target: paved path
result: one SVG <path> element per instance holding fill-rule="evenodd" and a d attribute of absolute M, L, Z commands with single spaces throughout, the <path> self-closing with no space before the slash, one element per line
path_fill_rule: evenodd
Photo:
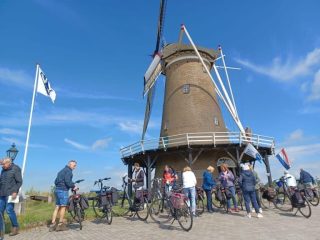
<path fill-rule="evenodd" d="M 76 225 L 72 225 L 70 230 L 63 232 L 55 232 L 49 233 L 47 227 L 41 227 L 23 232 L 15 237 L 6 237 L 6 239 L 19 240 L 64 240 L 75 239 L 79 240 L 86 239 L 92 240 L 105 239 L 144 239 L 148 240 L 171 239 L 181 239 L 185 240 L 194 239 L 198 240 L 207 239 L 243 239 L 247 240 L 260 239 L 279 239 L 283 240 L 287 239 L 294 240 L 308 239 L 309 240 L 320 239 L 320 206 L 311 208 L 313 212 L 311 218 L 306 219 L 300 215 L 294 217 L 292 213 L 283 213 L 276 211 L 265 211 L 263 219 L 258 219 L 253 215 L 253 219 L 244 218 L 244 212 L 237 214 L 228 215 L 223 213 L 205 214 L 195 220 L 193 228 L 190 232 L 185 232 L 181 230 L 178 223 L 175 222 L 172 226 L 168 225 L 161 226 L 155 223 L 149 218 L 147 222 L 143 222 L 136 219 L 129 219 L 118 217 L 114 219 L 112 225 L 107 225 L 103 223 L 98 223 L 86 221 L 81 232 Z"/>

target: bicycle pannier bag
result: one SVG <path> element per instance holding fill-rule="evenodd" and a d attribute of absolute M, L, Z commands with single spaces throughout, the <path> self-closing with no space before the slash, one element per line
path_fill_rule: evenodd
<path fill-rule="evenodd" d="M 68 211 L 73 211 L 74 209 L 74 205 L 72 197 L 69 198 L 68 207 Z"/>
<path fill-rule="evenodd" d="M 103 206 L 108 204 L 108 195 L 107 197 L 108 193 L 109 192 L 102 192 L 101 195 L 101 205 Z"/>
<path fill-rule="evenodd" d="M 222 193 L 221 189 L 217 189 L 215 197 L 217 201 L 218 200 L 220 202 L 223 200 Z"/>
<path fill-rule="evenodd" d="M 295 208 L 305 207 L 305 201 L 300 192 L 301 191 L 296 190 L 291 197 L 292 206 Z"/>
<path fill-rule="evenodd" d="M 269 188 L 265 190 L 264 189 L 262 196 L 263 199 L 267 199 L 269 201 L 273 200 L 275 198 L 276 194 L 275 190 L 273 188 Z"/>
<path fill-rule="evenodd" d="M 84 196 L 81 196 L 80 201 L 80 205 L 82 209 L 88 209 L 89 207 L 88 199 Z"/>
<path fill-rule="evenodd" d="M 172 193 L 170 197 L 170 200 L 174 208 L 179 209 L 183 208 L 185 206 L 185 202 L 187 199 L 187 198 L 184 194 L 178 193 Z"/>
<path fill-rule="evenodd" d="M 119 196 L 118 197 L 118 193 L 117 189 L 112 187 L 111 189 L 112 193 L 112 204 L 115 205 L 117 204 Z"/>

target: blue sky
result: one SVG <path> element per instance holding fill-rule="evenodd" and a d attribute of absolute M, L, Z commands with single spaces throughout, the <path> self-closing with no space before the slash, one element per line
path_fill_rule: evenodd
<path fill-rule="evenodd" d="M 32 0 L 26 1 L 0 0 L 0 150 L 4 154 L 12 142 L 16 143 L 20 151 L 16 161 L 21 166 L 28 121 L 36 63 L 40 63 L 57 95 L 56 103 L 52 104 L 48 98 L 37 95 L 25 179 L 25 189 L 32 187 L 46 191 L 53 183 L 56 173 L 70 159 L 78 159 L 79 165 L 75 173 L 75 178 L 86 178 L 83 189 L 90 189 L 95 178 L 112 176 L 112 184 L 118 185 L 120 176 L 126 171 L 120 159 L 119 148 L 139 140 L 143 122 L 145 102 L 142 98 L 143 76 L 151 60 L 149 55 L 154 51 L 159 1 L 136 1 L 93 1 Z M 297 1 L 213 1 L 209 0 L 189 1 L 176 1 L 168 0 L 164 37 L 167 43 L 176 42 L 181 22 L 185 24 L 197 44 L 212 48 L 222 45 L 227 58 L 227 65 L 241 67 L 241 71 L 230 72 L 239 114 L 244 126 L 250 126 L 255 133 L 275 137 L 278 148 L 285 147 L 293 164 L 292 172 L 296 174 L 299 168 L 304 167 L 315 175 L 320 176 L 319 152 L 320 148 L 320 35 L 318 10 L 320 6 L 318 1 L 301 2 Z M 161 121 L 164 79 L 160 79 L 157 84 L 157 93 L 147 137 L 158 137 Z M 283 170 L 275 158 L 270 158 L 274 176 L 278 177 Z M 225 122 L 231 130 L 237 130 L 228 115 Z"/>

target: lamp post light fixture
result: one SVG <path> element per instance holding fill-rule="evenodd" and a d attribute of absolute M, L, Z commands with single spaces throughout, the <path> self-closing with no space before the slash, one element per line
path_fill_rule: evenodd
<path fill-rule="evenodd" d="M 11 161 L 14 161 L 19 151 L 18 150 L 16 147 L 15 143 L 13 143 L 10 149 L 7 150 L 7 156 L 13 160 Z"/>

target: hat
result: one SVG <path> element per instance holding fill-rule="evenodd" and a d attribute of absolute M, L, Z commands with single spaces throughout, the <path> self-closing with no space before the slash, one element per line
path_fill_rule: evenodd
<path fill-rule="evenodd" d="M 248 164 L 241 164 L 241 168 L 244 170 L 250 170 L 250 168 Z"/>

